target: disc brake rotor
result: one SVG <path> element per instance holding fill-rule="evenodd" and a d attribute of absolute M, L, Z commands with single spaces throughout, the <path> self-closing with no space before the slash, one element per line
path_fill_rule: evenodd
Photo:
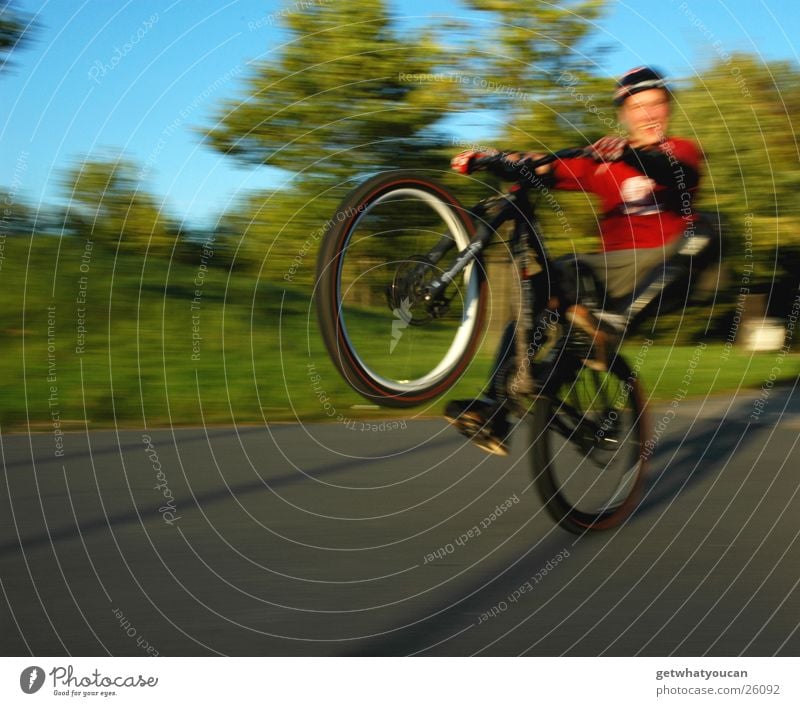
<path fill-rule="evenodd" d="M 387 305 L 402 320 L 412 325 L 419 326 L 428 322 L 434 317 L 429 308 L 423 300 L 423 294 L 427 286 L 435 277 L 436 269 L 432 262 L 425 256 L 415 255 L 408 258 L 399 264 L 395 272 L 392 283 L 386 288 Z"/>

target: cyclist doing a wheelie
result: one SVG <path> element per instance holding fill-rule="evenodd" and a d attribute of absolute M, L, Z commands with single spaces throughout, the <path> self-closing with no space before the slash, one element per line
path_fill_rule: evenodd
<path fill-rule="evenodd" d="M 590 354 L 584 364 L 602 370 L 619 340 L 613 327 L 602 324 L 582 302 L 586 272 L 592 272 L 604 308 L 622 309 L 622 301 L 628 306 L 656 279 L 663 290 L 679 281 L 689 281 L 687 267 L 697 269 L 699 251 L 710 250 L 711 238 L 699 238 L 691 259 L 683 255 L 687 238 L 695 236 L 700 223 L 692 205 L 699 181 L 702 154 L 698 145 L 687 139 L 667 136 L 672 97 L 663 77 L 653 68 L 639 67 L 628 72 L 619 80 L 613 99 L 625 136 L 607 136 L 590 145 L 581 156 L 562 158 L 535 170 L 537 177 L 548 188 L 586 191 L 601 198 L 600 233 L 602 251 L 561 260 L 556 275 L 564 302 L 551 298 L 546 304 L 576 335 L 588 338 Z M 508 453 L 507 441 L 512 428 L 507 400 L 508 371 L 513 367 L 515 322 L 508 324 L 485 396 L 480 399 L 451 401 L 445 408 L 445 418 L 487 452 L 504 455 Z M 526 159 L 536 159 L 542 155 L 530 153 L 513 153 L 500 156 L 498 174 L 519 179 L 519 168 Z M 471 173 L 475 161 L 488 153 L 469 151 L 457 155 L 450 166 L 459 173 Z M 652 295 L 643 301 L 653 302 Z"/>

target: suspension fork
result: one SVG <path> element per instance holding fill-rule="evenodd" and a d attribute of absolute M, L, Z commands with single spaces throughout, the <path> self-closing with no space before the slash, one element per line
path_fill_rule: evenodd
<path fill-rule="evenodd" d="M 473 262 L 479 260 L 484 249 L 488 246 L 495 234 L 497 228 L 512 216 L 511 210 L 514 200 L 513 195 L 505 195 L 502 206 L 489 222 L 481 218 L 475 235 L 465 249 L 460 252 L 449 268 L 429 282 L 423 291 L 423 299 L 426 303 L 433 304 L 443 299 L 445 289 Z M 448 235 L 443 236 L 427 257 L 435 264 L 453 246 L 454 240 Z M 479 204 L 475 211 L 476 216 L 480 217 L 484 215 L 484 208 Z"/>
<path fill-rule="evenodd" d="M 438 263 L 444 255 L 448 253 L 455 245 L 455 241 L 451 234 L 448 232 L 443 235 L 435 246 L 425 256 L 429 263 L 434 265 Z"/>

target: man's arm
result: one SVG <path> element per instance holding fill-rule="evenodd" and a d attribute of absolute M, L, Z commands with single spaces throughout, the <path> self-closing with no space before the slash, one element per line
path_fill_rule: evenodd
<path fill-rule="evenodd" d="M 636 169 L 662 186 L 674 189 L 678 183 L 684 184 L 687 190 L 695 189 L 699 182 L 699 175 L 697 158 L 689 154 L 683 154 L 687 151 L 682 149 L 680 154 L 667 147 L 648 149 L 633 148 L 628 146 L 622 154 L 621 161 Z"/>

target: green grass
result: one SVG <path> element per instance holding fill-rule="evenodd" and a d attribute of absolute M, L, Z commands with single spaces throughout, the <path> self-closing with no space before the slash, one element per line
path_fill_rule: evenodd
<path fill-rule="evenodd" d="M 736 348 L 730 349 L 719 343 L 698 344 L 694 346 L 671 346 L 667 343 L 656 343 L 647 350 L 639 375 L 647 395 L 652 401 L 668 401 L 684 394 L 689 397 L 703 397 L 707 395 L 734 392 L 738 390 L 761 388 L 777 365 L 777 380 L 784 382 L 796 379 L 800 371 L 800 357 L 792 355 L 781 358 L 776 352 L 751 353 Z M 639 343 L 631 343 L 623 346 L 623 352 L 631 367 L 643 349 Z"/>
<path fill-rule="evenodd" d="M 116 253 L 95 243 L 86 272 L 80 271 L 86 240 L 77 238 L 8 238 L 5 245 L 0 314 L 0 422 L 3 430 L 26 428 L 52 430 L 55 415 L 63 428 L 91 427 L 219 424 L 396 416 L 396 410 L 369 410 L 333 368 L 322 345 L 307 289 L 284 289 L 278 277 L 271 283 L 250 272 L 209 267 L 200 287 L 195 282 L 201 266 L 200 252 L 182 261 L 146 258 L 139 252 Z M 776 353 L 748 354 L 735 350 L 726 361 L 721 344 L 710 344 L 700 354 L 688 395 L 703 395 L 746 387 L 760 387 L 776 363 Z M 690 346 L 673 347 L 659 343 L 650 347 L 638 373 L 653 399 L 669 400 L 680 386 L 695 349 Z M 448 394 L 448 398 L 478 394 L 490 368 L 495 337 L 489 336 L 462 380 Z M 791 354 L 781 361 L 779 379 L 791 379 L 798 375 L 798 357 Z M 386 319 L 374 340 L 376 354 L 389 347 L 392 320 Z M 416 332 L 404 332 L 397 354 L 413 344 L 422 351 L 426 339 Z M 77 352 L 80 307 L 84 307 L 86 338 L 81 352 Z M 440 414 L 442 400 L 407 414 Z M 634 341 L 623 348 L 632 363 L 640 347 Z M 55 306 L 55 326 L 48 341 L 48 309 Z M 84 277 L 86 305 L 77 303 Z M 193 325 L 203 340 L 193 348 Z"/>

